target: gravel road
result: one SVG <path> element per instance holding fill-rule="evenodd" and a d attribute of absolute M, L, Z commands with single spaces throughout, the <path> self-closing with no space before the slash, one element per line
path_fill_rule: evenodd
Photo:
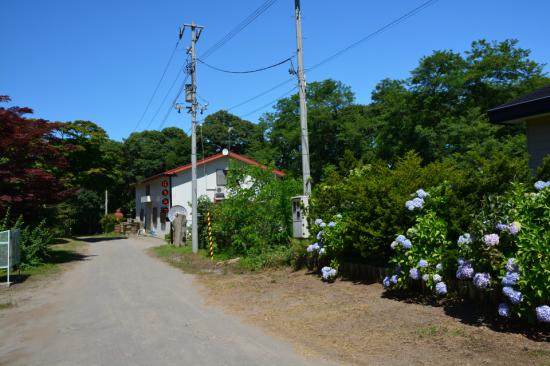
<path fill-rule="evenodd" d="M 108 240 L 90 243 L 87 260 L 78 263 L 54 281 L 34 290 L 16 308 L 1 310 L 0 315 L 0 365 L 191 365 L 319 365 L 319 360 L 307 360 L 293 351 L 290 345 L 267 335 L 257 328 L 244 324 L 217 308 L 206 305 L 192 285 L 192 277 L 146 254 L 146 248 L 162 243 L 150 238 Z"/>

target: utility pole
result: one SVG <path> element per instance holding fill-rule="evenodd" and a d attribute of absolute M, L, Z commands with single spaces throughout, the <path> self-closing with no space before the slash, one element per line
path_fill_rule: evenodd
<path fill-rule="evenodd" d="M 307 115 L 306 92 L 306 87 L 304 71 L 301 22 L 301 13 L 300 0 L 295 0 L 296 35 L 298 69 L 297 73 L 299 85 L 300 115 L 301 137 L 302 166 L 303 172 L 303 196 L 309 196 L 311 192 L 310 165 L 309 152 L 308 130 Z"/>
<path fill-rule="evenodd" d="M 204 27 L 196 25 L 194 21 L 190 24 L 184 24 L 184 28 L 191 28 L 191 46 L 188 52 L 191 56 L 191 63 L 187 70 L 191 76 L 191 84 L 185 85 L 186 93 L 186 102 L 190 103 L 188 109 L 192 117 L 192 150 L 191 154 L 192 172 L 192 253 L 198 253 L 198 216 L 197 193 L 197 167 L 196 144 L 196 118 L 199 107 L 197 100 L 196 85 L 196 44 Z M 180 39 L 183 34 L 183 30 L 180 30 Z"/>
<path fill-rule="evenodd" d="M 104 207 L 105 205 L 104 210 L 106 216 L 108 213 L 108 190 L 105 190 L 105 196 Z"/>

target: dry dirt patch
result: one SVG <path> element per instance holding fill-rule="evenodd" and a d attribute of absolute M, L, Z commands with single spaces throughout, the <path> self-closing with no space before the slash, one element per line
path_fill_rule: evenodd
<path fill-rule="evenodd" d="M 323 283 L 315 276 L 302 271 L 294 272 L 288 269 L 282 269 L 256 273 L 237 274 L 233 273 L 199 275 L 196 280 L 208 302 L 224 307 L 229 312 L 237 315 L 247 322 L 257 324 L 272 334 L 290 341 L 302 352 L 333 360 L 341 364 L 364 365 L 521 365 L 550 365 L 550 343 L 546 341 L 538 342 L 518 333 L 497 332 L 486 327 L 463 324 L 457 319 L 445 314 L 443 308 L 403 302 L 383 297 L 383 290 L 380 284 L 367 285 L 341 281 L 331 284 Z"/>

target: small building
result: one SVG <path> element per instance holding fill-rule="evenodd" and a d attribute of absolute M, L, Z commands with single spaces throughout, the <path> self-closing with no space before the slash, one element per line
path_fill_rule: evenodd
<path fill-rule="evenodd" d="M 191 225 L 192 215 L 191 203 L 192 199 L 191 190 L 192 183 L 191 174 L 191 164 L 187 164 L 144 179 L 134 184 L 135 196 L 136 219 L 146 231 L 163 239 L 165 234 L 170 233 L 170 223 L 167 219 L 167 214 L 170 208 L 177 205 L 182 206 L 186 211 L 188 225 Z M 226 188 L 228 172 L 231 160 L 241 163 L 266 168 L 267 167 L 250 158 L 231 152 L 224 152 L 206 158 L 197 162 L 197 197 L 206 196 L 213 202 L 218 202 L 224 199 L 228 193 Z M 274 174 L 278 176 L 286 175 L 278 170 L 274 170 Z"/>
<path fill-rule="evenodd" d="M 528 152 L 530 157 L 529 163 L 530 167 L 533 172 L 542 164 L 544 157 L 550 153 L 550 85 L 504 104 L 496 107 L 488 111 L 490 122 L 501 124 L 526 123 Z"/>

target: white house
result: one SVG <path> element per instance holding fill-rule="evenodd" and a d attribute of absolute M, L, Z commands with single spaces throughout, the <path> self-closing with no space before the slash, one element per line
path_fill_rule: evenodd
<path fill-rule="evenodd" d="M 170 233 L 170 223 L 167 219 L 166 214 L 171 207 L 178 205 L 184 207 L 187 213 L 187 220 L 190 225 L 192 217 L 191 200 L 191 163 L 164 172 L 135 183 L 136 220 L 140 221 L 142 228 L 154 235 L 161 238 L 166 234 Z M 214 202 L 223 200 L 227 193 L 226 188 L 227 174 L 229 167 L 230 159 L 242 163 L 267 168 L 253 159 L 231 152 L 226 153 L 220 153 L 206 158 L 197 162 L 197 197 L 206 196 Z M 283 172 L 275 169 L 274 174 L 284 176 Z"/>

